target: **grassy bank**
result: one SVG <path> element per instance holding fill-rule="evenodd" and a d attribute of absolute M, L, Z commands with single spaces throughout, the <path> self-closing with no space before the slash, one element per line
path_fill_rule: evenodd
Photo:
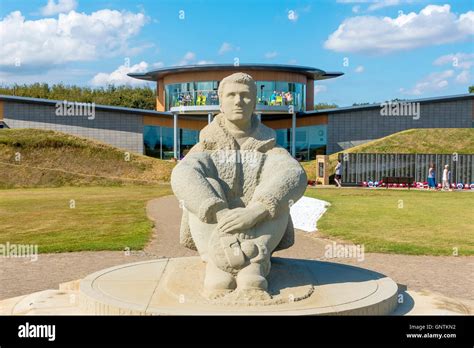
<path fill-rule="evenodd" d="M 88 186 L 88 185 L 113 186 L 129 184 L 143 184 L 167 182 L 174 164 L 172 163 L 134 153 L 129 153 L 109 145 L 88 139 L 52 131 L 32 129 L 8 129 L 0 131 L 0 188 L 33 187 Z"/>
<path fill-rule="evenodd" d="M 341 152 L 348 153 L 403 153 L 410 154 L 417 153 L 421 154 L 425 153 L 448 154 L 456 153 L 463 154 L 470 154 L 474 153 L 474 129 L 464 128 L 444 128 L 440 129 L 412 129 L 400 132 L 356 146 Z M 301 163 L 311 180 L 316 179 L 316 160 Z M 329 163 L 330 173 L 332 174 L 336 165 L 339 152 L 329 156 Z"/>

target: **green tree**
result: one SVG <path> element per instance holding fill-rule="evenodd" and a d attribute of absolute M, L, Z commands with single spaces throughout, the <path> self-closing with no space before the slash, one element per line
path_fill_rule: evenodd
<path fill-rule="evenodd" d="M 4 85 L 0 86 L 0 94 L 27 97 L 57 100 L 64 100 L 99 104 L 152 110 L 156 109 L 156 104 L 155 90 L 147 86 L 142 87 L 116 86 L 110 85 L 106 87 L 93 88 L 71 85 L 55 84 L 51 86 L 45 83 L 36 83 L 28 85 Z"/>
<path fill-rule="evenodd" d="M 318 110 L 329 109 L 337 108 L 339 106 L 335 104 L 323 103 L 319 103 L 314 105 L 314 110 Z"/>
<path fill-rule="evenodd" d="M 474 93 L 474 85 L 468 87 L 470 88 L 468 89 L 469 91 L 469 93 Z"/>

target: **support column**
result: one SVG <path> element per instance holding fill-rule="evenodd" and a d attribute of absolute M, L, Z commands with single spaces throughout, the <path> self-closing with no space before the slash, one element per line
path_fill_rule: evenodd
<path fill-rule="evenodd" d="M 156 110 L 159 111 L 165 111 L 165 98 L 164 81 L 163 79 L 159 79 L 157 82 L 156 97 Z"/>
<path fill-rule="evenodd" d="M 305 99 L 306 109 L 304 110 L 309 111 L 314 110 L 314 79 L 310 79 L 308 78 L 306 85 L 306 94 Z"/>
<path fill-rule="evenodd" d="M 292 123 L 291 142 L 291 154 L 294 158 L 296 154 L 296 138 L 295 140 L 296 134 L 296 113 L 293 112 L 292 115 Z"/>
<path fill-rule="evenodd" d="M 213 114 L 212 113 L 208 113 L 208 124 L 210 124 L 212 122 L 213 118 Z"/>
<path fill-rule="evenodd" d="M 179 114 L 175 113 L 173 115 L 173 154 L 174 158 L 179 159 L 178 152 L 178 115 Z"/>
<path fill-rule="evenodd" d="M 261 113 L 257 113 L 257 117 L 261 123 Z"/>

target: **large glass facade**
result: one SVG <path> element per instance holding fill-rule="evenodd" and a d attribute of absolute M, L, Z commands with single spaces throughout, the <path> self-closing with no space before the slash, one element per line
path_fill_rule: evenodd
<path fill-rule="evenodd" d="M 295 137 L 296 159 L 300 161 L 314 160 L 316 155 L 326 153 L 327 135 L 327 125 L 314 125 L 316 126 L 296 127 Z M 173 129 L 168 127 L 154 126 L 144 126 L 144 140 L 145 154 L 149 156 L 164 159 L 172 159 L 174 155 L 173 146 Z M 183 158 L 194 144 L 195 145 L 199 140 L 199 131 L 189 129 L 179 128 L 178 135 L 178 147 L 179 158 Z M 291 127 L 286 129 L 276 129 L 276 143 L 291 153 L 291 135 L 292 137 Z"/>
<path fill-rule="evenodd" d="M 273 81 L 256 81 L 257 87 L 257 96 L 258 104 L 276 106 L 293 105 L 295 111 L 305 111 L 305 85 L 300 83 Z"/>
<path fill-rule="evenodd" d="M 167 111 L 172 107 L 185 106 L 216 105 L 220 104 L 217 95 L 219 81 L 205 81 L 203 82 L 190 82 L 175 84 L 170 84 L 165 86 L 165 94 L 166 98 L 165 105 Z M 277 106 L 293 105 L 295 111 L 305 111 L 305 85 L 300 83 L 273 81 L 256 81 L 257 87 L 257 96 L 258 104 L 264 105 Z"/>
<path fill-rule="evenodd" d="M 191 82 L 175 84 L 170 84 L 165 86 L 165 94 L 166 100 L 165 102 L 166 110 L 168 110 L 172 107 L 182 106 L 203 105 L 219 105 L 217 90 L 218 92 L 218 81 L 205 81 L 203 82 Z"/>
<path fill-rule="evenodd" d="M 146 155 L 162 159 L 171 159 L 174 157 L 173 144 L 174 139 L 173 132 L 173 128 L 157 126 L 144 126 L 144 146 Z M 184 157 L 191 147 L 198 142 L 199 132 L 198 130 L 179 128 L 178 135 L 178 142 L 179 156 L 180 158 Z"/>
<path fill-rule="evenodd" d="M 296 151 L 295 158 L 301 161 L 315 160 L 316 155 L 324 154 L 326 153 L 327 137 L 327 125 L 314 125 L 316 126 L 297 127 L 295 133 L 295 149 Z M 277 138 L 276 140 L 278 145 L 291 152 L 291 139 L 292 131 L 290 127 L 285 129 L 277 129 L 276 132 Z"/>

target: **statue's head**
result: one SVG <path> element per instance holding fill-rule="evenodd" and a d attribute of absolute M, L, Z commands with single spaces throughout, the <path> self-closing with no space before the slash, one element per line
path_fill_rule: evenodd
<path fill-rule="evenodd" d="M 236 123 L 250 119 L 255 109 L 257 90 L 255 81 L 251 76 L 245 73 L 235 73 L 224 78 L 220 83 L 218 91 L 220 107 L 220 109 L 228 120 Z"/>

